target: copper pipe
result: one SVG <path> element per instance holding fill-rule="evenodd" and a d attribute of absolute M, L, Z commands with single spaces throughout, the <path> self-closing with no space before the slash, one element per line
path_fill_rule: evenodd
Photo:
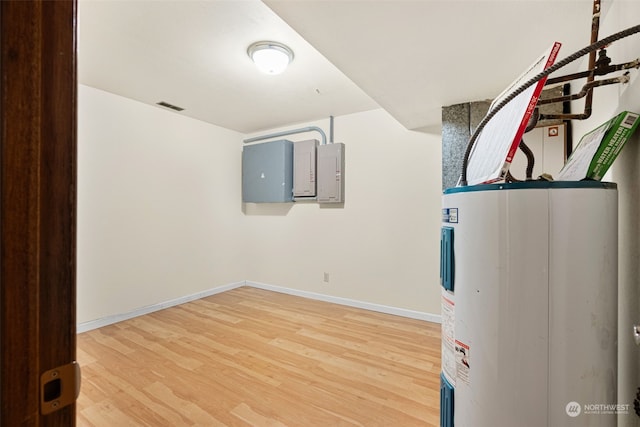
<path fill-rule="evenodd" d="M 461 186 L 468 186 L 467 171 L 471 153 L 479 136 L 489 121 L 510 102 L 528 88 L 559 69 L 587 54 L 605 47 L 613 42 L 634 34 L 640 33 L 640 25 L 636 25 L 606 37 L 569 55 L 519 86 L 511 92 L 489 111 L 476 127 L 474 132 L 471 136 L 468 143 L 463 156 L 460 181 Z"/>
<path fill-rule="evenodd" d="M 583 86 L 581 91 L 575 94 L 552 98 L 542 99 L 538 101 L 538 105 L 551 104 L 555 103 L 575 100 L 584 97 L 596 87 L 604 86 L 614 84 L 623 83 L 628 83 L 630 79 L 627 71 L 624 75 L 612 78 L 594 81 L 587 83 Z"/>
<path fill-rule="evenodd" d="M 605 68 L 597 67 L 593 70 L 588 70 L 554 78 L 548 78 L 544 86 L 549 86 L 560 83 L 587 77 L 593 72 L 595 76 L 602 76 L 613 72 L 635 68 L 640 68 L 640 57 L 632 61 L 620 64 L 610 65 Z"/>
<path fill-rule="evenodd" d="M 598 37 L 601 9 L 600 0 L 594 0 L 593 6 L 592 17 L 591 37 L 590 44 L 592 44 L 598 41 Z M 596 63 L 596 50 L 589 53 L 588 69 L 592 70 L 587 78 L 587 84 L 588 84 L 594 81 L 594 70 Z M 590 117 L 592 110 L 593 89 L 588 91 L 585 99 L 584 114 L 583 112 L 584 119 Z"/>

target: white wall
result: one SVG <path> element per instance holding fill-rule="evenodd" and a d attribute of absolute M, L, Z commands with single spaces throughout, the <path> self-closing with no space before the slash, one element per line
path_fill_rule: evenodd
<path fill-rule="evenodd" d="M 345 143 L 345 202 L 343 207 L 327 207 L 307 202 L 284 205 L 247 204 L 245 227 L 247 235 L 245 253 L 250 262 L 247 268 L 247 280 L 415 311 L 440 314 L 439 285 L 439 231 L 441 215 L 441 136 L 408 131 L 383 110 L 374 110 L 335 118 L 335 141 Z M 295 141 L 318 137 L 316 133 L 289 138 Z M 315 122 L 293 127 L 316 125 L 328 130 L 327 123 Z M 329 273 L 329 283 L 323 281 L 325 272 Z"/>
<path fill-rule="evenodd" d="M 77 316 L 80 323 L 115 315 L 234 282 L 244 280 L 244 258 L 238 241 L 241 237 L 240 156 L 241 134 L 89 87 L 79 86 L 78 147 L 78 227 Z"/>
<path fill-rule="evenodd" d="M 346 144 L 346 202 L 343 207 L 325 208 L 313 203 L 243 206 L 240 199 L 240 155 L 243 135 L 81 85 L 79 93 L 78 322 L 84 322 L 120 313 L 245 279 L 274 285 L 430 313 L 440 312 L 438 278 L 440 202 L 440 136 L 406 131 L 382 109 L 335 118 L 335 140 Z M 640 321 L 640 226 L 640 136 L 636 133 L 614 165 L 612 177 L 620 189 L 619 317 L 620 375 L 618 403 L 632 403 L 636 388 L 640 385 L 639 353 L 631 338 L 631 324 Z M 640 112 L 640 83 L 635 70 L 633 84 L 595 89 L 593 118 L 574 124 L 574 139 L 624 109 Z M 640 1 L 602 1 L 606 13 L 601 26 L 601 37 L 638 23 Z M 609 52 L 615 63 L 640 57 L 640 35 L 636 35 L 610 46 Z M 621 417 L 622 426 L 639 426 L 637 416 Z M 330 283 L 323 283 L 323 272 L 330 273 Z"/>
<path fill-rule="evenodd" d="M 241 152 L 243 135 L 86 86 L 79 86 L 78 303 L 78 323 L 82 323 L 129 312 L 243 280 L 437 315 L 440 311 L 438 280 L 440 201 L 440 136 L 407 131 L 382 109 L 335 118 L 335 140 L 346 144 L 346 203 L 340 207 L 321 207 L 316 203 L 243 205 L 241 201 Z M 328 120 L 314 123 L 328 130 Z M 324 271 L 330 274 L 330 283 L 323 283 Z M 319 135 L 312 134 L 293 137 L 298 140 Z"/>
<path fill-rule="evenodd" d="M 619 301 L 619 333 L 618 338 L 619 352 L 618 365 L 619 371 L 618 404 L 630 404 L 630 416 L 619 416 L 619 426 L 629 427 L 640 426 L 640 420 L 633 411 L 633 402 L 637 389 L 640 385 L 640 353 L 632 338 L 631 328 L 634 323 L 640 323 L 640 228 L 638 224 L 640 217 L 640 131 L 636 131 L 632 140 L 628 141 L 612 168 L 611 180 L 618 184 L 619 194 L 619 279 L 618 283 Z M 594 105 L 592 117 L 582 122 L 574 121 L 574 146 L 578 141 L 580 136 L 622 111 L 640 112 L 640 81 L 637 70 L 632 70 L 632 83 L 622 86 L 597 87 L 594 92 Z M 600 38 L 639 24 L 640 10 L 640 2 L 625 0 L 603 1 L 604 17 L 601 22 L 600 31 Z M 616 42 L 606 49 L 613 64 L 624 62 L 640 57 L 640 33 Z M 581 111 L 583 104 L 575 103 L 574 111 Z M 585 63 L 581 69 L 586 69 Z"/>

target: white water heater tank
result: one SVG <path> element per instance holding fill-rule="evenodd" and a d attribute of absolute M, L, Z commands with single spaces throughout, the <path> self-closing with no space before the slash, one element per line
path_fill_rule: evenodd
<path fill-rule="evenodd" d="M 441 427 L 527 427 L 616 426 L 617 408 L 617 189 L 615 184 L 596 182 L 535 182 L 481 185 L 448 189 L 443 196 L 443 222 L 441 244 L 442 331 Z"/>

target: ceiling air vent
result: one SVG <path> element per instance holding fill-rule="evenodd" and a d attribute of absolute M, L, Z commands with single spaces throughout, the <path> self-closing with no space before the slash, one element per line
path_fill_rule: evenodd
<path fill-rule="evenodd" d="M 157 106 L 158 105 L 171 109 L 175 111 L 182 111 L 185 109 L 163 101 L 159 101 L 161 102 L 157 102 Z"/>

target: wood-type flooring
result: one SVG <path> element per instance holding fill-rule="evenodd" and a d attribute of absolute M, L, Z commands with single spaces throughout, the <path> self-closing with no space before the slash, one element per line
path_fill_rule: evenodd
<path fill-rule="evenodd" d="M 344 426 L 385 427 L 437 426 L 439 421 L 440 325 L 432 323 L 247 287 L 236 289 L 77 335 L 78 359 L 82 369 L 82 385 L 76 413 L 78 426 L 112 427 L 139 426 L 256 426 L 323 427 Z"/>

